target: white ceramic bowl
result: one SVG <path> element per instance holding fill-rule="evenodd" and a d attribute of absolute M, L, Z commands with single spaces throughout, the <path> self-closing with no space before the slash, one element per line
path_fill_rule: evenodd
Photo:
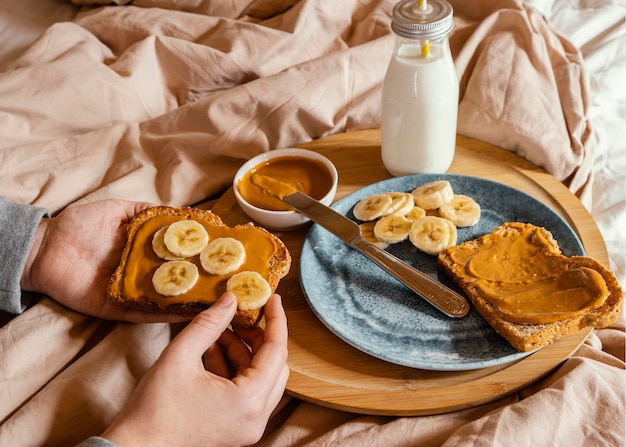
<path fill-rule="evenodd" d="M 329 190 L 319 201 L 326 205 L 330 205 L 333 201 L 336 194 L 338 182 L 338 174 L 336 169 L 330 160 L 316 152 L 304 149 L 294 148 L 287 148 L 283 149 L 277 149 L 257 155 L 242 165 L 235 175 L 233 182 L 233 189 L 238 203 L 244 212 L 259 225 L 266 228 L 276 230 L 291 230 L 299 228 L 309 222 L 309 219 L 303 215 L 295 211 L 273 211 L 260 208 L 252 205 L 245 200 L 238 191 L 238 183 L 247 172 L 260 164 L 276 158 L 287 157 L 291 156 L 296 157 L 307 158 L 319 161 L 327 168 L 331 176 L 332 184 Z"/>

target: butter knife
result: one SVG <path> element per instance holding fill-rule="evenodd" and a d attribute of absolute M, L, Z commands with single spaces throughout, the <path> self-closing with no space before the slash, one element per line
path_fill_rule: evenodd
<path fill-rule="evenodd" d="M 457 318 L 465 316 L 469 310 L 469 305 L 466 299 L 454 291 L 384 250 L 365 240 L 362 236 L 358 224 L 353 221 L 302 192 L 296 191 L 291 193 L 277 196 L 285 203 L 318 224 L 367 257 L 403 284 L 448 316 Z"/>

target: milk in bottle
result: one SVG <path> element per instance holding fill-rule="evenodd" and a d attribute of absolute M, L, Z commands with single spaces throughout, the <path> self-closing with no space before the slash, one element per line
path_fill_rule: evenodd
<path fill-rule="evenodd" d="M 384 80 L 382 96 L 382 158 L 385 166 L 391 174 L 396 176 L 418 173 L 443 173 L 450 167 L 455 151 L 458 98 L 458 81 L 448 42 L 448 34 L 453 27 L 452 7 L 444 0 L 429 0 L 425 7 L 416 0 L 404 0 L 394 6 L 392 28 L 396 34 L 394 51 Z"/>

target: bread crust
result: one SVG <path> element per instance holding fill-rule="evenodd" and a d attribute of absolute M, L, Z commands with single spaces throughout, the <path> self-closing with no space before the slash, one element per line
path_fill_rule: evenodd
<path fill-rule="evenodd" d="M 107 290 L 108 297 L 117 303 L 136 310 L 192 317 L 211 306 L 202 302 L 174 303 L 163 307 L 146 297 L 129 300 L 123 295 L 123 288 L 124 274 L 133 242 L 138 230 L 144 223 L 157 216 L 175 216 L 188 219 L 203 219 L 215 225 L 225 226 L 221 218 L 210 210 L 188 207 L 155 206 L 139 212 L 129 223 L 127 227 L 127 240 L 121 256 L 120 263 L 110 278 Z M 267 261 L 270 271 L 268 282 L 272 291 L 274 293 L 281 279 L 287 275 L 291 266 L 291 256 L 285 244 L 277 237 L 263 228 L 254 226 L 251 222 L 244 225 L 240 225 L 235 228 L 255 228 L 264 232 L 275 242 L 275 251 Z M 255 327 L 263 316 L 263 308 L 245 311 L 237 309 L 231 324 L 235 327 Z"/>
<path fill-rule="evenodd" d="M 563 256 L 557 242 L 546 229 L 529 224 L 507 222 L 494 230 L 492 234 L 504 237 L 531 227 L 542 233 L 547 243 L 544 249 L 548 254 L 560 257 L 568 269 L 579 267 L 588 267 L 600 273 L 604 279 L 610 293 L 603 305 L 597 309 L 591 310 L 582 314 L 547 324 L 522 324 L 509 321 L 501 317 L 490 302 L 482 295 L 480 289 L 473 284 L 473 277 L 466 273 L 463 265 L 456 264 L 451 257 L 455 246 L 443 251 L 438 258 L 438 265 L 461 289 L 470 300 L 475 308 L 486 321 L 517 350 L 525 352 L 532 351 L 552 343 L 560 338 L 588 327 L 602 328 L 610 326 L 619 318 L 623 307 L 623 291 L 614 274 L 597 260 L 586 256 L 575 256 L 568 258 Z M 477 252 L 481 250 L 485 236 L 460 244 Z"/>

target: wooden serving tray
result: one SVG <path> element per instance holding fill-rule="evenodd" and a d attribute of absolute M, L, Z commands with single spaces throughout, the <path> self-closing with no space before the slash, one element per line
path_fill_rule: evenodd
<path fill-rule="evenodd" d="M 286 391 L 296 397 L 324 406 L 351 412 L 396 416 L 437 414 L 475 406 L 502 398 L 527 386 L 551 372 L 574 353 L 592 330 L 588 329 L 562 339 L 515 363 L 471 371 L 451 372 L 428 371 L 400 366 L 376 359 L 348 345 L 327 329 L 312 312 L 305 299 L 299 282 L 299 260 L 303 242 L 308 231 L 309 227 L 296 231 L 274 233 L 287 244 L 293 258 L 291 272 L 281 282 L 277 291 L 282 295 L 289 322 L 289 365 L 291 372 Z M 546 172 L 510 152 L 470 138 L 458 136 L 455 159 L 448 173 L 483 177 L 510 185 L 533 196 L 558 212 L 578 234 L 588 254 L 608 266 L 608 256 L 603 239 L 593 219 L 580 202 L 566 187 Z M 339 173 L 339 185 L 336 200 L 364 186 L 390 178 L 382 162 L 380 152 L 380 130 L 367 130 L 328 137 L 299 146 L 322 153 L 335 164 Z M 237 204 L 233 192 L 229 190 L 211 207 L 229 226 L 250 221 Z"/>

